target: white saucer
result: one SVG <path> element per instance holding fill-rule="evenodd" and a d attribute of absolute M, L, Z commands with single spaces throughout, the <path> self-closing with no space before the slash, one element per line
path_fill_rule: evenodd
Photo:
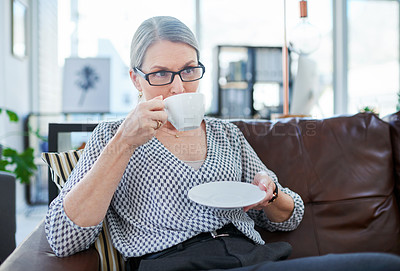
<path fill-rule="evenodd" d="M 194 187 L 189 191 L 188 196 L 193 201 L 206 206 L 225 209 L 231 209 L 245 207 L 259 202 L 264 199 L 266 192 L 261 190 L 258 186 L 248 183 L 229 181 L 223 181 L 219 182 L 212 182 L 199 185 Z"/>

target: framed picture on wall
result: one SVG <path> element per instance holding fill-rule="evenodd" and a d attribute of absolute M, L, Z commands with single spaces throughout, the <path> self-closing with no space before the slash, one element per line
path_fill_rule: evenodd
<path fill-rule="evenodd" d="M 62 107 L 64 113 L 106 113 L 110 112 L 110 58 L 67 58 L 65 61 L 63 75 L 63 86 Z"/>
<path fill-rule="evenodd" d="M 15 57 L 23 59 L 27 56 L 27 28 L 28 12 L 28 8 L 22 0 L 12 0 L 11 10 L 12 9 L 11 23 L 12 27 L 12 40 L 11 38 L 12 43 L 11 50 L 12 48 L 12 53 Z"/>

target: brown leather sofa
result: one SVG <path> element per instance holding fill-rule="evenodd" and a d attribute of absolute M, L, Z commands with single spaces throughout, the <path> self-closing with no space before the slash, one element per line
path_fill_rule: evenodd
<path fill-rule="evenodd" d="M 290 242 L 293 247 L 292 258 L 335 253 L 362 252 L 367 251 L 400 254 L 400 214 L 399 210 L 400 188 L 400 112 L 387 117 L 384 122 L 374 114 L 364 113 L 351 116 L 343 116 L 324 119 L 306 119 L 292 118 L 275 121 L 263 121 L 249 120 L 235 121 L 264 163 L 276 173 L 282 185 L 287 186 L 301 195 L 305 203 L 305 216 L 299 228 L 291 232 L 268 232 L 260 230 L 264 239 L 268 242 L 283 240 Z M 42 223 L 11 255 L 0 267 L 0 270 L 99 270 L 99 257 L 93 248 L 66 258 L 57 258 L 52 252 L 46 240 Z"/>

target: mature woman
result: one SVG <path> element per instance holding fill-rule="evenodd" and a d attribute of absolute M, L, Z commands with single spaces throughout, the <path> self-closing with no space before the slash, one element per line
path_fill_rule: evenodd
<path fill-rule="evenodd" d="M 205 69 L 199 60 L 199 49 L 193 33 L 180 21 L 171 17 L 154 17 L 143 22 L 133 37 L 131 48 L 131 62 L 130 77 L 143 100 L 121 121 L 100 123 L 92 135 L 83 154 L 60 195 L 52 202 L 46 220 L 46 233 L 51 246 L 57 256 L 67 256 L 88 248 L 98 236 L 104 219 L 108 222 L 114 246 L 129 262 L 128 267 L 134 270 L 191 270 L 240 267 L 261 264 L 250 268 L 263 268 L 274 261 L 286 258 L 290 252 L 290 247 L 287 243 L 265 244 L 253 224 L 272 230 L 294 231 L 303 217 L 304 205 L 299 195 L 279 184 L 276 176 L 263 165 L 238 128 L 229 122 L 206 117 L 199 128 L 179 133 L 167 120 L 163 99 L 173 95 L 196 92 Z M 242 208 L 229 210 L 216 209 L 200 205 L 188 199 L 188 191 L 197 184 L 221 181 L 253 183 L 266 192 L 265 198 L 259 203 Z"/>

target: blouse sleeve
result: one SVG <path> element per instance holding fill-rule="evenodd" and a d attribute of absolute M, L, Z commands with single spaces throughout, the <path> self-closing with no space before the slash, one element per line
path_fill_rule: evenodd
<path fill-rule="evenodd" d="M 274 172 L 268 169 L 259 158 L 240 130 L 235 126 L 238 140 L 241 148 L 242 160 L 242 181 L 249 183 L 253 182 L 255 175 L 261 171 L 266 171 L 282 192 L 286 193 L 294 199 L 294 209 L 290 218 L 283 222 L 273 222 L 268 219 L 263 210 L 249 210 L 248 214 L 255 222 L 255 224 L 270 231 L 274 231 L 278 230 L 283 231 L 290 231 L 296 229 L 301 222 L 304 212 L 304 204 L 300 196 L 296 193 L 285 187 L 285 189 L 278 181 L 278 179 Z"/>
<path fill-rule="evenodd" d="M 64 210 L 63 202 L 66 195 L 85 175 L 90 169 L 100 154 L 106 143 L 105 139 L 107 132 L 107 127 L 105 123 L 100 123 L 93 132 L 87 144 L 83 153 L 74 169 L 71 173 L 64 187 L 58 196 L 53 201 L 50 205 L 45 220 L 45 230 L 48 241 L 55 254 L 60 257 L 68 256 L 89 248 L 90 245 L 94 243 L 102 228 L 102 222 L 95 226 L 87 227 L 81 227 L 77 225 L 71 220 L 69 219 Z"/>

